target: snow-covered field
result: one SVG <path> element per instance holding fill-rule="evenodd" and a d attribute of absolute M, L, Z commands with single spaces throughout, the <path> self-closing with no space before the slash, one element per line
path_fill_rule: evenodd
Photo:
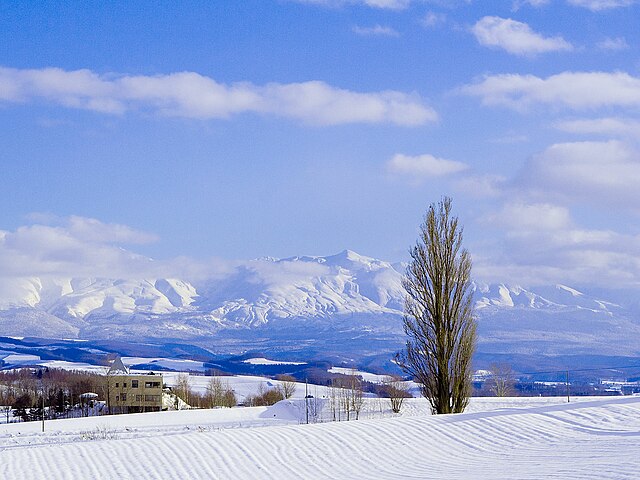
<path fill-rule="evenodd" d="M 300 425 L 300 401 L 280 403 L 272 407 L 264 407 L 168 412 L 48 421 L 45 434 L 39 433 L 40 423 L 0 425 L 0 478 L 21 479 L 93 478 L 97 479 L 126 478 L 252 479 L 399 478 L 532 478 L 609 478 L 614 479 L 637 478 L 640 446 L 640 397 L 609 397 L 605 398 L 582 398 L 567 404 L 559 398 L 473 399 L 468 412 L 460 415 L 428 416 L 424 400 L 413 399 L 400 417 Z"/>
<path fill-rule="evenodd" d="M 246 363 L 254 365 L 303 365 L 307 363 L 305 362 L 278 361 L 271 360 L 263 357 L 257 358 L 252 358 L 244 360 L 243 363 Z"/>
<path fill-rule="evenodd" d="M 375 374 L 359 370 L 341 367 L 332 367 L 327 372 L 344 375 L 356 375 L 362 377 L 363 380 L 373 383 L 381 383 L 389 376 L 383 375 Z"/>

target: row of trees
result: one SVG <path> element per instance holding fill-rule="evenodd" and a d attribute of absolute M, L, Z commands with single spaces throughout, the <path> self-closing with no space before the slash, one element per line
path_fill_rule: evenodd
<path fill-rule="evenodd" d="M 238 405 L 238 400 L 236 394 L 224 377 L 217 375 L 211 376 L 204 393 L 194 391 L 190 383 L 190 376 L 181 373 L 176 379 L 175 385 L 172 389 L 172 393 L 178 398 L 183 401 L 191 407 L 198 408 L 232 407 Z M 283 399 L 289 399 L 296 391 L 296 379 L 289 375 L 280 375 L 276 377 L 278 384 L 272 388 L 266 388 L 260 384 L 258 392 L 245 398 L 243 403 L 248 406 L 263 406 L 272 405 Z"/>
<path fill-rule="evenodd" d="M 201 393 L 193 390 L 190 383 L 188 374 L 181 374 L 177 377 L 175 385 L 172 389 L 172 393 L 175 395 L 176 409 L 180 408 L 179 399 L 194 408 L 202 408 L 233 407 L 237 405 L 237 398 L 235 392 L 229 385 L 228 381 L 219 376 L 212 376 L 209 381 L 205 392 Z"/>
<path fill-rule="evenodd" d="M 25 421 L 43 418 L 42 406 L 45 405 L 44 414 L 45 418 L 59 418 L 87 414 L 86 408 L 81 408 L 88 403 L 82 395 L 88 392 L 96 393 L 99 399 L 104 399 L 106 395 L 106 387 L 104 376 L 84 371 L 70 371 L 58 369 L 42 368 L 38 369 L 25 369 L 0 371 L 0 412 L 8 423 L 12 409 L 14 417 L 18 417 Z"/>
<path fill-rule="evenodd" d="M 358 420 L 364 403 L 363 386 L 361 378 L 354 374 L 331 379 L 329 390 L 329 398 L 332 421 L 348 421 L 353 419 Z"/>
<path fill-rule="evenodd" d="M 106 396 L 106 383 L 103 375 L 79 371 L 70 371 L 44 368 L 39 370 L 25 369 L 0 372 L 0 413 L 6 415 L 7 422 L 13 409 L 13 416 L 28 421 L 42 418 L 43 393 L 46 419 L 70 416 L 88 415 L 88 410 L 79 407 L 86 407 L 90 401 L 83 395 L 89 392 L 96 393 L 97 397 L 91 401 L 105 400 Z M 172 391 L 178 403 L 178 398 L 192 407 L 199 408 L 232 407 L 237 405 L 237 398 L 226 377 L 214 376 L 210 378 L 205 392 L 197 392 L 192 389 L 189 375 L 183 374 L 178 376 Z M 332 419 L 337 421 L 358 419 L 364 400 L 364 388 L 366 383 L 354 371 L 353 375 L 335 377 L 326 391 L 330 406 Z M 291 398 L 296 390 L 296 379 L 289 375 L 279 375 L 277 379 L 277 385 L 271 388 L 266 388 L 262 384 L 256 393 L 244 399 L 244 404 L 250 406 L 262 406 L 271 405 L 283 399 Z M 399 412 L 404 397 L 408 395 L 401 379 L 389 377 L 389 381 L 378 387 L 377 392 L 380 396 L 389 397 L 394 411 Z M 317 407 L 315 400 L 311 408 Z M 368 388 L 374 387 L 369 383 Z"/>
<path fill-rule="evenodd" d="M 328 401 L 328 407 L 330 411 L 330 421 L 346 421 L 359 419 L 364 401 L 365 382 L 354 372 L 350 375 L 341 375 L 333 378 L 324 390 L 324 400 Z M 191 387 L 188 375 L 179 375 L 172 390 L 176 396 L 194 408 L 231 407 L 237 405 L 237 397 L 224 377 L 216 376 L 211 377 L 204 393 L 195 392 Z M 261 383 L 256 393 L 246 396 L 243 401 L 244 406 L 270 406 L 284 399 L 291 398 L 296 390 L 296 379 L 289 375 L 280 375 L 276 377 L 277 384 L 270 388 Z M 408 390 L 408 384 L 399 377 L 389 377 L 380 385 L 369 384 L 379 396 L 389 399 L 392 412 L 399 413 L 405 398 L 410 397 Z M 318 387 L 314 386 L 314 395 L 310 393 L 305 400 L 306 413 L 311 422 L 319 421 L 323 400 L 318 395 Z"/>
<path fill-rule="evenodd" d="M 305 408 L 304 417 L 300 419 L 309 423 L 315 423 L 329 421 L 350 421 L 360 419 L 363 413 L 384 415 L 385 410 L 384 405 L 385 401 L 394 413 L 400 413 L 405 398 L 410 398 L 409 383 L 400 377 L 394 376 L 387 376 L 381 384 L 375 384 L 363 381 L 362 377 L 354 373 L 332 378 L 327 386 L 313 385 L 311 392 L 305 399 L 304 408 Z M 369 398 L 365 408 L 365 398 L 367 390 L 376 396 Z"/>

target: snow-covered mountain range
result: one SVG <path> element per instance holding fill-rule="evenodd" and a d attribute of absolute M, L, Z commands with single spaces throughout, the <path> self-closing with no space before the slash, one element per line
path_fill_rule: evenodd
<path fill-rule="evenodd" d="M 340 331 L 345 339 L 386 339 L 399 342 L 402 334 L 402 307 L 404 294 L 401 281 L 405 266 L 370 258 L 347 250 L 335 255 L 322 257 L 303 256 L 280 259 L 264 258 L 242 263 L 222 279 L 194 284 L 178 279 L 31 278 L 0 280 L 0 335 L 38 336 L 51 338 L 194 339 L 215 341 L 222 334 L 240 339 L 257 333 L 267 338 L 275 331 L 280 338 L 332 339 Z M 481 349 L 490 352 L 547 353 L 582 353 L 593 351 L 619 355 L 640 355 L 640 318 L 633 310 L 606 299 L 587 295 L 571 287 L 559 285 L 527 289 L 514 285 L 478 283 L 474 285 Z"/>

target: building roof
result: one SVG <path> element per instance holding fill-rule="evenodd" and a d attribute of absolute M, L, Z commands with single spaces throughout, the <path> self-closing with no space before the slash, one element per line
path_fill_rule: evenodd
<path fill-rule="evenodd" d="M 108 375 L 129 374 L 129 372 L 128 368 L 124 365 L 120 356 L 118 356 L 113 362 L 107 373 Z"/>

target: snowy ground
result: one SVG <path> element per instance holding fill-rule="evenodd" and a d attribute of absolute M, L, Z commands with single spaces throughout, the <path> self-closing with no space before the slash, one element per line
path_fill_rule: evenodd
<path fill-rule="evenodd" d="M 278 479 L 307 478 L 311 479 L 466 478 L 480 479 L 515 478 L 529 479 L 550 478 L 637 478 L 640 446 L 640 397 L 580 398 L 568 404 L 560 398 L 473 399 L 467 414 L 428 417 L 425 402 L 416 398 L 409 402 L 402 416 L 376 419 L 376 401 L 368 399 L 369 417 L 358 421 L 325 423 L 308 425 L 300 424 L 300 401 L 284 402 L 273 407 L 262 407 L 168 412 L 50 421 L 45 434 L 39 433 L 39 423 L 0 425 L 0 478 L 22 479 L 45 478 L 109 478 Z"/>
<path fill-rule="evenodd" d="M 328 370 L 329 373 L 334 373 L 344 375 L 356 375 L 362 377 L 363 380 L 373 383 L 382 383 L 388 376 L 384 375 L 380 375 L 358 370 L 348 368 L 340 367 L 333 367 Z"/>

